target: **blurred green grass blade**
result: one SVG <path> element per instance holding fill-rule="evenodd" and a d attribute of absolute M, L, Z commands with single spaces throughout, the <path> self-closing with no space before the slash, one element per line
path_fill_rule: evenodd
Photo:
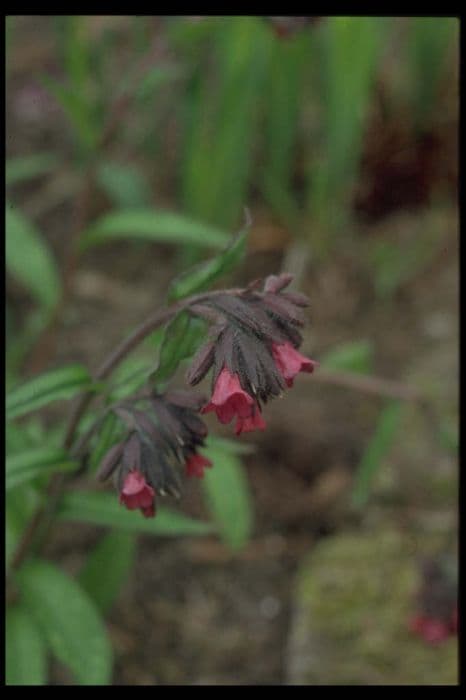
<path fill-rule="evenodd" d="M 324 150 L 319 163 L 310 170 L 310 212 L 332 230 L 348 216 L 348 196 L 353 185 L 361 154 L 364 129 L 373 86 L 382 33 L 386 25 L 385 18 L 365 17 L 329 17 L 323 29 L 323 42 L 321 60 L 323 65 L 322 96 L 324 106 L 323 127 Z"/>
<path fill-rule="evenodd" d="M 40 447 L 27 450 L 7 457 L 6 462 L 6 477 L 5 486 L 7 491 L 34 479 L 57 471 L 70 471 L 77 467 L 77 463 L 70 459 L 68 455 L 64 450 L 46 447 Z"/>
<path fill-rule="evenodd" d="M 78 394 L 93 387 L 93 381 L 86 368 L 80 365 L 72 365 L 41 374 L 9 392 L 6 398 L 6 411 L 9 419 L 16 418 L 38 409 L 54 401 L 59 400 L 69 399 Z"/>
<path fill-rule="evenodd" d="M 61 294 L 61 286 L 59 274 L 54 258 L 36 226 L 31 222 L 18 210 L 14 208 L 11 204 L 7 203 L 6 208 L 6 268 L 20 283 L 24 285 L 36 300 L 44 307 L 49 310 L 57 304 Z"/>
<path fill-rule="evenodd" d="M 248 185 L 252 167 L 254 137 L 256 132 L 260 102 L 257 98 L 264 86 L 270 54 L 272 38 L 260 19 L 253 17 L 234 17 L 219 20 L 212 25 L 211 46 L 212 61 L 206 65 L 201 60 L 193 77 L 187 96 L 184 112 L 186 119 L 184 154 L 182 165 L 182 195 L 185 208 L 194 215 L 216 224 L 229 227 L 233 226 L 246 202 Z"/>
<path fill-rule="evenodd" d="M 445 67 L 445 62 L 447 54 L 454 42 L 457 42 L 459 26 L 458 18 L 450 17 L 414 17 L 410 19 L 410 29 L 407 44 L 410 95 L 414 104 L 414 114 L 416 125 L 420 127 L 425 124 L 436 105 L 436 96 L 439 85 L 439 80 Z"/>
<path fill-rule="evenodd" d="M 20 603 L 9 608 L 6 615 L 6 655 L 5 659 L 6 671 L 5 681 L 7 686 L 19 686 L 44 685 L 47 681 L 47 652 L 44 640 L 34 620 Z"/>
<path fill-rule="evenodd" d="M 302 77 L 309 59 L 309 33 L 303 33 L 287 41 L 277 41 L 273 42 L 267 80 L 264 170 L 268 185 L 267 190 L 277 190 L 283 193 L 283 197 L 291 197 L 291 180 L 296 154 L 297 139 Z M 274 197 L 269 200 L 273 208 Z"/>
<path fill-rule="evenodd" d="M 204 477 L 202 481 L 206 500 L 224 542 L 233 550 L 237 550 L 243 547 L 248 541 L 252 532 L 253 514 L 252 499 L 244 469 L 239 457 L 219 444 L 211 445 L 202 451 L 213 462 L 213 467 L 205 470 Z"/>
<path fill-rule="evenodd" d="M 394 442 L 401 421 L 403 406 L 400 401 L 390 401 L 382 411 L 379 417 L 375 431 L 365 450 L 361 461 L 356 471 L 354 484 L 351 496 L 351 500 L 354 507 L 361 508 L 367 503 L 373 478 L 381 466 L 382 461 Z"/>
<path fill-rule="evenodd" d="M 115 206 L 123 209 L 135 207 L 143 207 L 149 205 L 151 200 L 151 192 L 148 183 L 139 169 L 135 166 L 128 164 L 124 165 L 111 161 L 104 161 L 97 167 L 96 178 L 98 182 L 112 201 Z"/>
<path fill-rule="evenodd" d="M 84 565 L 79 574 L 78 580 L 80 585 L 102 613 L 107 612 L 111 607 L 128 577 L 134 561 L 136 544 L 134 535 L 123 532 L 111 532 L 103 537 L 94 549 L 90 552 Z"/>
<path fill-rule="evenodd" d="M 102 526 L 111 527 L 127 532 L 138 533 L 145 533 L 162 536 L 197 535 L 202 535 L 211 533 L 213 529 L 210 524 L 192 519 L 182 514 L 165 507 L 158 507 L 155 518 L 144 518 L 139 511 L 130 511 L 118 503 L 118 495 L 114 493 L 76 491 L 65 495 L 59 513 L 60 518 L 66 520 L 91 523 Z"/>
<path fill-rule="evenodd" d="M 112 670 L 112 651 L 106 632 L 104 623 L 93 602 L 74 580 L 66 575 L 55 566 L 44 561 L 37 560 L 24 565 L 16 576 L 22 599 L 31 616 L 35 620 L 54 655 L 73 672 L 78 682 L 83 685 L 105 685 L 110 683 Z"/>
<path fill-rule="evenodd" d="M 211 260 L 200 264 L 193 269 L 189 270 L 178 277 L 172 282 L 168 293 L 168 300 L 174 301 L 199 292 L 209 288 L 213 283 L 236 267 L 241 262 L 245 255 L 247 239 L 247 231 L 242 231 L 223 252 Z"/>
<path fill-rule="evenodd" d="M 372 371 L 373 349 L 373 343 L 367 340 L 361 340 L 341 344 L 337 346 L 323 357 L 320 361 L 321 366 L 326 369 L 332 370 L 347 371 L 367 374 Z"/>
<path fill-rule="evenodd" d="M 148 209 L 133 209 L 109 213 L 96 221 L 90 228 L 83 232 L 80 238 L 80 246 L 82 250 L 114 240 L 140 240 L 176 244 L 189 244 L 201 247 L 214 248 L 222 248 L 228 243 L 229 237 L 226 232 L 188 217 L 171 212 Z"/>
<path fill-rule="evenodd" d="M 79 138 L 81 146 L 88 152 L 95 148 L 97 144 L 99 136 L 97 125 L 93 123 L 90 117 L 88 107 L 84 101 L 81 94 L 73 91 L 72 87 L 66 87 L 50 77 L 43 75 L 41 81 L 50 94 L 53 96 L 62 108 Z"/>
<path fill-rule="evenodd" d="M 55 168 L 59 161 L 58 157 L 52 153 L 47 152 L 45 153 L 36 153 L 26 156 L 11 157 L 6 160 L 5 179 L 5 184 L 9 186 L 32 179 L 39 176 L 46 174 Z"/>

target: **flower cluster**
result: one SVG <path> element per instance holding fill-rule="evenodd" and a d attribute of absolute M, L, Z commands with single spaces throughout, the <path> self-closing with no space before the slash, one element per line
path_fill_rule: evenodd
<path fill-rule="evenodd" d="M 127 428 L 125 438 L 110 449 L 102 461 L 97 476 L 103 481 L 113 474 L 115 484 L 120 494 L 120 503 L 125 505 L 128 509 L 140 509 L 144 517 L 154 517 L 156 508 L 155 501 L 157 494 L 179 496 L 180 488 L 179 466 L 184 467 L 187 476 L 203 477 L 204 468 L 212 466 L 210 461 L 198 452 L 198 448 L 202 447 L 207 433 L 207 428 L 197 413 L 203 400 L 183 392 L 172 392 L 162 395 L 152 395 L 147 400 L 144 412 L 133 404 L 121 404 L 112 410 Z"/>
<path fill-rule="evenodd" d="M 162 395 L 152 393 L 132 402 L 128 400 L 114 407 L 113 411 L 126 427 L 125 437 L 108 451 L 99 469 L 98 478 L 103 480 L 112 475 L 120 495 L 120 502 L 130 509 L 140 509 L 145 517 L 154 517 L 156 496 L 167 494 L 178 496 L 180 489 L 180 465 L 188 476 L 202 477 L 206 468 L 212 466 L 209 460 L 198 452 L 207 434 L 206 426 L 198 414 L 214 412 L 221 423 L 229 423 L 236 418 L 236 435 L 266 427 L 262 412 L 263 404 L 290 388 L 299 372 L 313 373 L 317 363 L 301 354 L 298 349 L 301 345 L 302 309 L 308 305 L 307 297 L 285 290 L 293 278 L 290 274 L 268 276 L 263 284 L 258 281 L 241 290 L 208 294 L 189 305 L 191 313 L 205 318 L 211 325 L 208 339 L 195 356 L 187 374 L 188 384 L 197 385 L 212 368 L 212 392 L 208 402 L 185 392 L 168 392 Z"/>
<path fill-rule="evenodd" d="M 309 304 L 307 298 L 300 294 L 282 291 L 291 281 L 292 275 L 283 274 L 278 276 L 268 276 L 261 292 L 255 284 L 235 295 L 225 293 L 214 296 L 204 303 L 210 318 L 214 310 L 217 319 L 211 330 L 211 338 L 197 353 L 187 374 L 187 382 L 196 386 L 212 367 L 212 394 L 210 400 L 202 409 L 202 413 L 215 412 L 220 423 L 229 423 L 236 416 L 236 435 L 266 427 L 262 412 L 262 405 L 272 398 L 281 395 L 284 389 L 292 386 L 298 372 L 312 372 L 318 363 L 302 355 L 297 348 L 303 343 L 299 329 L 303 324 L 301 309 Z M 202 314 L 204 308 L 197 308 L 198 313 Z"/>

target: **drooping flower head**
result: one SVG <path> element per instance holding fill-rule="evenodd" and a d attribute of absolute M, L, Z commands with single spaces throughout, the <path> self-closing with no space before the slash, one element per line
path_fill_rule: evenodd
<path fill-rule="evenodd" d="M 153 517 L 156 511 L 155 496 L 168 494 L 178 497 L 181 489 L 180 469 L 184 469 L 187 475 L 201 477 L 205 467 L 211 466 L 211 462 L 197 452 L 203 446 L 207 431 L 205 424 L 196 413 L 205 400 L 183 392 L 170 392 L 163 395 L 153 394 L 135 403 L 122 403 L 112 410 L 126 427 L 127 432 L 124 439 L 112 447 L 103 459 L 97 474 L 101 481 L 113 474 L 115 485 L 120 495 L 120 503 L 130 509 L 140 509 L 145 517 Z"/>
<path fill-rule="evenodd" d="M 220 423 L 229 423 L 236 416 L 236 434 L 267 427 L 262 415 L 262 405 L 293 385 L 293 380 L 299 372 L 312 372 L 318 363 L 303 356 L 297 350 L 303 340 L 299 329 L 303 324 L 300 309 L 308 304 L 307 298 L 300 294 L 282 291 L 292 280 L 291 274 L 267 277 L 262 291 L 258 291 L 256 283 L 236 294 L 219 294 L 203 303 L 212 317 L 212 310 L 217 314 L 215 323 L 211 330 L 210 339 L 197 353 L 187 374 L 187 380 L 192 385 L 197 384 L 212 367 L 212 393 L 209 401 L 202 409 L 202 413 L 215 412 Z M 201 315 L 203 308 L 197 309 Z"/>

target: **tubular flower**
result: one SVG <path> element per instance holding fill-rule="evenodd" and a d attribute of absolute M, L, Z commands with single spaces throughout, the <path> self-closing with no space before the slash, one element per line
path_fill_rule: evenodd
<path fill-rule="evenodd" d="M 212 462 L 208 459 L 202 455 L 198 454 L 194 454 L 187 458 L 186 463 L 186 474 L 190 477 L 194 476 L 198 478 L 203 478 L 204 474 L 204 469 L 208 467 L 212 467 Z"/>
<path fill-rule="evenodd" d="M 282 344 L 272 343 L 272 353 L 277 366 L 284 378 L 288 387 L 292 387 L 294 379 L 299 372 L 303 372 L 312 373 L 318 363 L 304 356 L 295 349 L 288 341 Z"/>
<path fill-rule="evenodd" d="M 246 419 L 251 416 L 255 401 L 247 392 L 242 389 L 238 376 L 230 372 L 225 365 L 217 378 L 212 396 L 210 402 L 202 408 L 201 412 L 206 413 L 214 410 L 220 422 L 224 424 L 231 422 L 232 418 L 236 415 L 240 418 Z"/>
<path fill-rule="evenodd" d="M 307 298 L 297 293 L 282 291 L 293 280 L 291 275 L 283 274 L 278 276 L 269 276 L 265 281 L 262 291 L 258 291 L 258 282 L 239 292 L 217 294 L 196 307 L 196 311 L 208 320 L 214 319 L 208 342 L 198 351 L 187 373 L 187 382 L 195 386 L 212 367 L 212 392 L 210 400 L 202 409 L 202 413 L 215 412 L 219 421 L 226 424 L 236 417 L 236 435 L 265 427 L 265 422 L 262 416 L 262 405 L 272 398 L 281 395 L 286 387 L 291 387 L 298 372 L 312 372 L 318 363 L 303 356 L 297 350 L 303 340 L 299 330 L 303 323 L 300 309 L 308 305 Z"/>
<path fill-rule="evenodd" d="M 127 475 L 124 481 L 122 489 L 120 493 L 120 503 L 125 505 L 130 510 L 140 508 L 145 517 L 153 517 L 155 514 L 155 491 L 146 481 L 142 473 L 137 470 L 131 470 Z"/>
<path fill-rule="evenodd" d="M 198 454 L 197 449 L 203 445 L 208 430 L 196 412 L 205 401 L 182 392 L 171 392 L 164 395 L 150 395 L 138 401 L 145 403 L 144 410 L 136 403 L 123 403 L 112 410 L 124 425 L 127 431 L 123 440 L 112 447 L 103 459 L 96 477 L 103 481 L 113 474 L 115 486 L 119 492 L 120 503 L 131 510 L 139 508 L 145 517 L 154 517 L 156 510 L 155 500 L 157 495 L 171 495 L 179 498 L 181 486 L 180 470 L 185 467 L 189 475 L 202 476 L 203 467 L 211 466 L 210 461 Z"/>

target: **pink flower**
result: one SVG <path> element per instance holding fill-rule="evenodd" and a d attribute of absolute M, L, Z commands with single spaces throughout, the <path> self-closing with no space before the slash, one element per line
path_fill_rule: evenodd
<path fill-rule="evenodd" d="M 254 399 L 242 388 L 237 374 L 231 374 L 227 367 L 224 366 L 217 378 L 212 396 L 210 402 L 202 408 L 201 413 L 206 413 L 214 410 L 220 422 L 224 424 L 229 423 L 236 414 L 240 418 L 247 418 L 251 417 L 253 408 L 255 403 Z"/>
<path fill-rule="evenodd" d="M 135 469 L 128 472 L 124 481 L 122 489 L 120 493 L 120 503 L 125 505 L 128 509 L 133 510 L 139 508 L 145 517 L 154 517 L 155 513 L 155 491 L 146 481 L 143 475 L 139 470 Z"/>
<path fill-rule="evenodd" d="M 276 365 L 287 383 L 288 387 L 292 387 L 295 376 L 300 372 L 305 372 L 312 373 L 318 363 L 304 356 L 295 349 L 291 343 L 286 342 L 282 344 L 272 343 L 272 352 Z"/>
<path fill-rule="evenodd" d="M 454 631 L 448 621 L 419 614 L 413 617 L 409 624 L 410 631 L 423 639 L 427 643 L 431 645 L 437 644 L 445 640 L 454 634 Z"/>
<path fill-rule="evenodd" d="M 205 457 L 199 454 L 192 454 L 186 461 L 186 473 L 188 477 L 194 476 L 199 478 L 203 478 L 204 474 L 204 469 L 208 467 L 212 467 L 212 462 Z"/>
<path fill-rule="evenodd" d="M 260 411 L 256 409 L 251 416 L 244 418 L 238 417 L 235 431 L 236 435 L 240 435 L 243 432 L 249 432 L 255 430 L 264 430 L 266 426 L 265 420 L 264 420 Z"/>

